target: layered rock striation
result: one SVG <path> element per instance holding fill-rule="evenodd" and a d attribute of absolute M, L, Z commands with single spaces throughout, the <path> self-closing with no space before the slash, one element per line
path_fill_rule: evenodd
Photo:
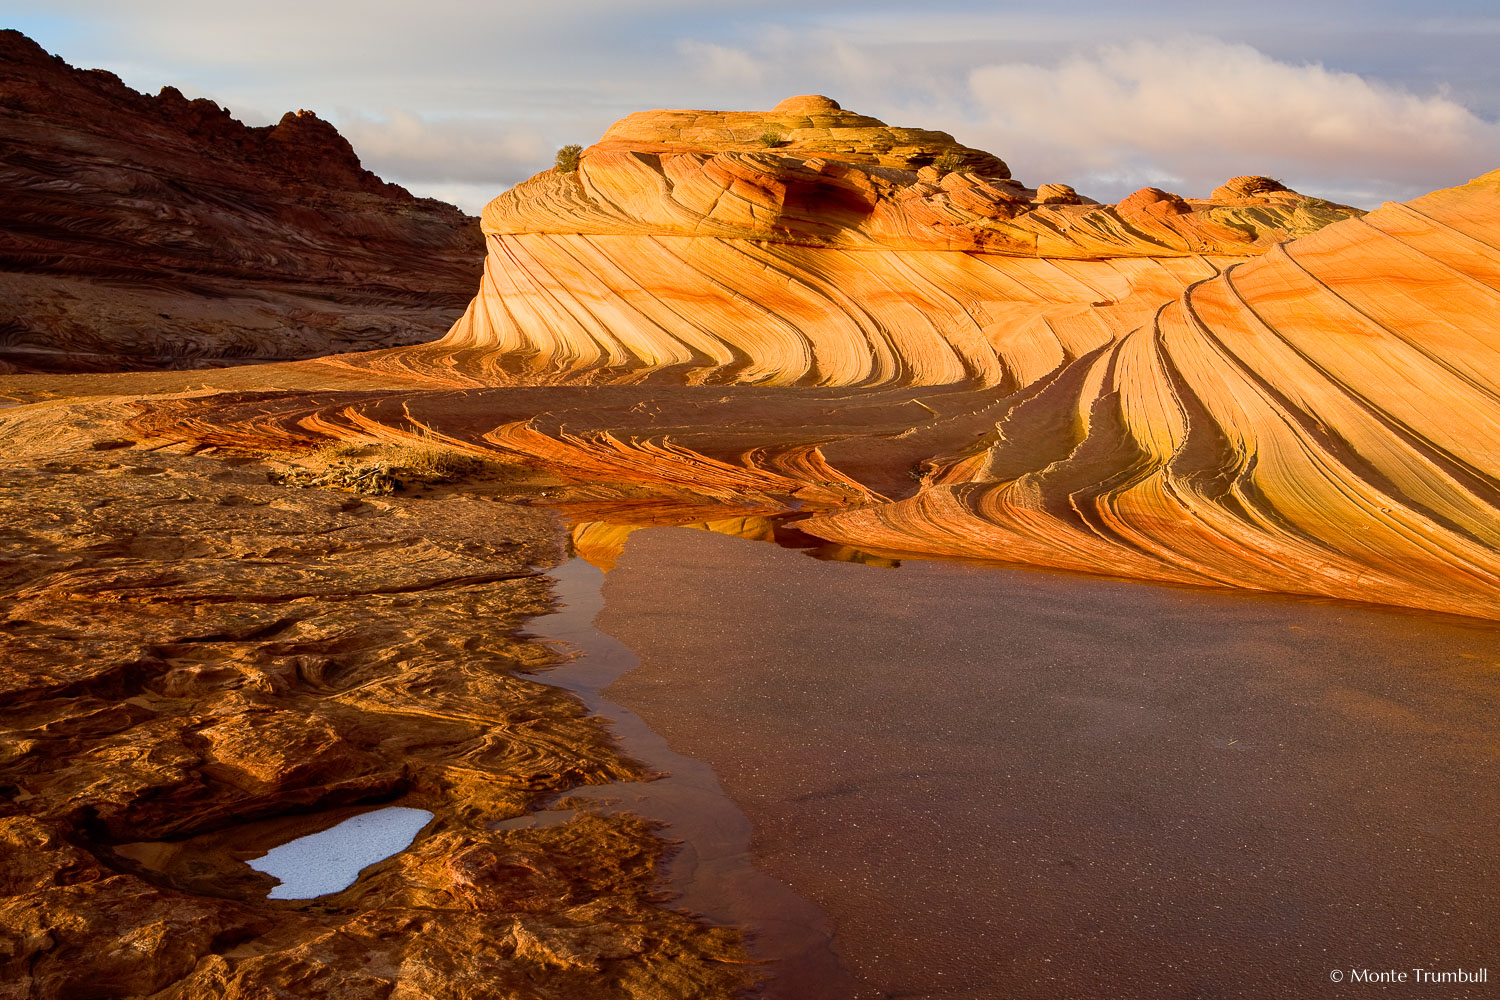
<path fill-rule="evenodd" d="M 1147 188 L 1112 206 L 1090 204 L 1060 185 L 1020 186 L 1000 161 L 930 132 L 893 129 L 814 97 L 757 115 L 662 111 L 628 118 L 582 155 L 576 172 L 548 171 L 494 200 L 483 217 L 489 253 L 479 294 L 442 342 L 282 368 L 278 391 L 143 402 L 131 430 L 139 440 L 244 449 L 305 447 L 327 437 L 397 442 L 421 430 L 471 454 L 532 464 L 588 493 L 577 520 L 628 525 L 650 503 L 684 513 L 683 524 L 740 516 L 796 516 L 803 532 L 866 551 L 964 556 L 1188 584 L 1285 591 L 1500 618 L 1500 217 L 1500 173 L 1368 214 L 1298 195 L 1266 177 L 1237 177 L 1199 200 Z M 944 206 L 940 222 L 919 205 Z"/>
<path fill-rule="evenodd" d="M 945 133 L 891 127 L 818 96 L 791 98 L 769 112 L 657 111 L 628 116 L 582 153 L 576 171 L 545 171 L 489 203 L 482 217 L 488 252 L 481 291 L 441 345 L 383 361 L 378 365 L 456 384 L 666 378 L 672 381 L 820 385 L 944 384 L 969 380 L 1020 387 L 1060 362 L 1098 347 L 1188 285 L 1285 240 L 1356 212 L 1294 193 L 1266 178 L 1237 178 L 1206 199 L 1188 199 L 1146 188 L 1115 206 L 1096 205 L 1062 184 L 1027 188 L 995 156 L 959 144 Z"/>
<path fill-rule="evenodd" d="M 899 503 L 825 517 L 805 529 L 832 539 L 1194 584 L 1235 586 L 1409 605 L 1500 619 L 1500 170 L 1469 183 L 1330 226 L 1193 285 L 1138 325 L 1014 397 L 993 432 L 963 456 L 940 465 L 918 495 Z"/>
<path fill-rule="evenodd" d="M 1000 161 L 935 133 L 896 129 L 809 96 L 762 114 L 656 112 L 628 117 L 582 154 L 576 173 L 546 172 L 494 200 L 482 217 L 489 250 L 482 290 L 443 343 L 361 362 L 444 384 L 637 382 L 816 387 L 885 394 L 900 386 L 976 390 L 961 406 L 918 400 L 932 420 L 900 430 L 842 428 L 809 440 L 806 399 L 788 397 L 779 436 L 759 410 L 766 439 L 738 461 L 779 477 L 790 450 L 868 490 L 860 502 L 827 497 L 803 529 L 841 544 L 894 552 L 958 555 L 1176 582 L 1314 594 L 1500 617 L 1500 308 L 1500 174 L 1368 214 L 1299 195 L 1267 177 L 1237 177 L 1199 200 L 1145 188 L 1116 205 L 1094 205 L 1059 185 L 1024 188 Z M 490 443 L 582 465 L 635 448 L 636 464 L 702 434 L 681 428 L 656 440 L 630 439 L 618 425 L 594 441 L 534 422 L 491 431 Z M 698 444 L 704 490 L 716 491 L 723 451 Z M 919 489 L 890 488 L 921 442 Z"/>
<path fill-rule="evenodd" d="M 188 100 L 172 86 L 151 97 L 135 92 L 108 71 L 74 69 L 14 30 L 0 32 L 0 322 L 0 365 L 6 370 L 68 371 L 190 366 L 234 360 L 283 359 L 433 340 L 454 321 L 472 292 L 483 250 L 475 221 L 447 204 L 418 197 L 369 173 L 334 127 L 307 110 L 287 114 L 277 125 L 250 129 L 207 99 Z"/>

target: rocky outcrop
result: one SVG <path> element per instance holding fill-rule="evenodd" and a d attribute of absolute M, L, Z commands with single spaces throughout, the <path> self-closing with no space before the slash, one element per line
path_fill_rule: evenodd
<path fill-rule="evenodd" d="M 853 544 L 1007 560 L 1149 579 L 1326 595 L 1500 618 L 1500 170 L 1469 183 L 1339 223 L 1192 286 L 1137 325 L 1013 397 L 992 433 L 964 454 L 938 466 L 919 495 L 898 503 L 824 517 L 802 525 L 809 532 Z"/>
<path fill-rule="evenodd" d="M 1500 619 L 1500 173 L 1367 215 L 1301 196 L 1264 177 L 1236 177 L 1202 200 L 1147 187 L 1113 206 L 1095 205 L 1066 185 L 1013 183 L 1003 163 L 934 133 L 893 129 L 810 96 L 758 115 L 663 111 L 625 119 L 569 173 L 540 174 L 489 206 L 484 282 L 460 322 L 437 344 L 223 372 L 0 377 L 0 508 L 0 637 L 0 998 L 95 996 L 94 983 L 151 996 L 730 996 L 749 979 L 738 938 L 662 907 L 654 872 L 664 846 L 636 819 L 607 814 L 527 831 L 503 824 L 568 788 L 643 776 L 574 700 L 523 675 L 557 655 L 514 632 L 547 604 L 538 570 L 557 550 L 547 506 L 571 521 L 573 552 L 610 567 L 636 525 L 672 523 L 823 548 L 821 556 L 882 562 L 910 554 L 970 557 L 1175 583 L 1336 597 Z M 244 858 L 361 805 L 395 800 L 435 814 L 412 847 L 321 902 L 272 902 Z M 303 454 L 336 439 L 335 455 L 434 447 L 503 468 L 493 483 L 412 496 L 354 464 L 276 473 L 181 453 Z M 376 206 L 353 225 L 376 225 L 399 199 L 373 186 L 316 121 L 294 118 L 252 152 L 283 192 L 313 190 L 273 161 L 314 165 L 320 147 L 347 191 L 324 207 Z M 193 256 L 161 220 L 134 238 L 158 240 L 156 263 L 121 277 L 192 304 L 174 264 Z M 335 267 L 304 246 L 298 267 Z M 231 287 L 205 270 L 198 289 Z"/>
<path fill-rule="evenodd" d="M 1188 284 L 1356 211 L 1296 194 L 1265 178 L 1232 181 L 1224 198 L 1186 199 L 1148 188 L 1113 206 L 1098 205 L 1062 184 L 1027 188 L 992 154 L 960 145 L 945 133 L 892 127 L 817 96 L 791 98 L 769 112 L 654 111 L 628 116 L 582 153 L 576 171 L 545 171 L 492 201 L 482 216 L 489 249 L 483 283 L 465 315 L 439 346 L 355 363 L 455 384 L 501 384 L 518 379 L 614 381 L 658 376 L 686 382 L 849 385 L 981 383 L 1020 385 L 1137 323 Z"/>
<path fill-rule="evenodd" d="M 602 724 L 567 693 L 526 674 L 561 661 L 559 650 L 513 634 L 550 604 L 546 577 L 535 567 L 556 559 L 556 526 L 547 515 L 460 492 L 381 498 L 268 484 L 265 469 L 126 449 L 120 440 L 53 449 L 50 462 L 0 460 L 0 905 L 0 998 L 11 1000 L 413 997 L 450 1000 L 736 996 L 753 974 L 738 935 L 662 906 L 657 864 L 668 847 L 641 818 L 600 810 L 555 827 L 509 828 L 503 823 L 574 787 L 644 777 L 640 766 L 619 756 Z M 365 870 L 350 888 L 312 900 L 267 899 L 275 880 L 245 864 L 275 846 L 393 800 L 434 814 L 410 848 Z M 96 424 L 110 423 L 108 406 L 89 412 Z"/>
<path fill-rule="evenodd" d="M 208 99 L 190 100 L 169 86 L 154 98 L 135 92 L 106 70 L 77 71 L 13 30 L 0 32 L 0 307 L 0 365 L 7 369 L 60 371 L 223 364 L 227 359 L 282 359 L 432 340 L 450 325 L 471 294 L 483 251 L 475 221 L 444 203 L 418 198 L 364 170 L 348 142 L 311 111 L 288 113 L 277 125 L 250 129 Z"/>
<path fill-rule="evenodd" d="M 764 438 L 738 455 L 807 514 L 814 499 L 780 480 L 846 478 L 868 494 L 852 504 L 829 492 L 803 530 L 861 549 L 999 559 L 1140 578 L 1314 594 L 1500 617 L 1500 463 L 1491 444 L 1500 432 L 1500 271 L 1500 174 L 1368 215 L 1303 196 L 1266 177 L 1235 177 L 1201 201 L 1146 187 L 1113 206 L 1094 205 L 1059 184 L 1026 189 L 1001 165 L 922 132 L 919 139 L 810 97 L 761 116 L 662 111 L 628 118 L 582 155 L 576 174 L 545 173 L 494 200 L 483 215 L 490 250 L 482 291 L 443 343 L 359 362 L 441 383 L 671 382 L 860 388 L 976 386 L 980 395 L 952 412 L 920 402 L 950 432 L 838 427 L 814 442 L 802 402 L 785 402 L 783 429 L 757 411 Z M 650 455 L 670 455 L 675 489 L 698 477 L 703 490 L 727 500 L 722 450 L 670 417 L 674 437 L 632 442 L 621 423 L 592 422 L 596 439 L 580 437 L 577 418 L 564 430 L 534 420 L 493 429 L 484 441 L 558 465 L 619 470 L 630 453 L 637 482 L 666 485 Z M 920 438 L 932 449 L 916 457 L 923 484 L 913 496 L 855 435 L 889 434 L 889 455 L 909 463 Z M 970 170 L 894 164 L 916 146 Z M 775 129 L 780 145 L 755 149 L 755 132 Z"/>

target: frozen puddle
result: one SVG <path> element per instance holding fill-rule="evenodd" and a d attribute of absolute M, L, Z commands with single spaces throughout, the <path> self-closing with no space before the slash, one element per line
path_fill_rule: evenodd
<path fill-rule="evenodd" d="M 419 832 L 434 816 L 430 811 L 406 807 L 387 807 L 355 816 L 328 829 L 292 840 L 247 863 L 253 868 L 281 880 L 269 894 L 269 899 L 308 899 L 340 891 L 353 884 L 362 870 L 407 848 Z"/>

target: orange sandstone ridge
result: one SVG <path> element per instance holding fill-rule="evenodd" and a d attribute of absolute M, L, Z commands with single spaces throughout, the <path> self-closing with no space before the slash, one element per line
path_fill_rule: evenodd
<path fill-rule="evenodd" d="M 982 398 L 946 437 L 932 428 L 922 487 L 904 499 L 888 473 L 865 500 L 800 523 L 803 530 L 864 549 L 996 559 L 1157 580 L 1314 594 L 1500 617 L 1500 174 L 1368 215 L 1297 194 L 1266 178 L 1237 177 L 1199 201 L 1146 188 L 1112 207 L 1012 181 L 1002 162 L 936 133 L 894 129 L 811 96 L 792 99 L 769 113 L 653 112 L 627 117 L 582 154 L 577 173 L 545 172 L 495 199 L 482 216 L 489 249 L 483 285 L 465 315 L 439 345 L 362 358 L 356 363 L 444 384 L 667 382 L 841 387 L 976 386 Z M 562 465 L 663 445 L 616 432 L 599 444 L 533 423 L 488 439 Z M 791 438 L 815 464 L 870 486 L 869 452 L 839 433 L 811 451 L 805 427 Z M 738 460 L 785 479 L 770 442 Z M 973 169 L 942 172 L 929 162 L 947 154 Z M 781 137 L 774 149 L 758 143 L 761 132 Z"/>
<path fill-rule="evenodd" d="M 576 173 L 545 172 L 497 198 L 483 214 L 488 254 L 483 282 L 463 317 L 439 343 L 305 363 L 217 384 L 264 392 L 143 403 L 133 426 L 143 439 L 246 449 L 304 446 L 332 437 L 400 443 L 424 428 L 458 451 L 533 465 L 568 483 L 576 520 L 640 524 L 643 504 L 694 512 L 683 522 L 795 514 L 801 531 L 866 551 L 980 558 L 1154 580 L 1330 596 L 1500 619 L 1500 171 L 1370 215 L 1299 195 L 1266 178 L 1236 177 L 1200 201 L 1146 189 L 1111 207 L 1009 180 L 1004 163 L 936 133 L 888 128 L 821 98 L 797 98 L 768 113 L 656 112 L 628 117 L 582 155 Z"/>
<path fill-rule="evenodd" d="M 1339 223 L 1192 286 L 1101 349 L 1057 368 L 1013 400 L 990 436 L 937 468 L 923 490 L 907 501 L 824 518 L 804 529 L 831 539 L 1180 582 L 1308 593 L 1500 618 L 1500 170 L 1469 183 Z"/>
<path fill-rule="evenodd" d="M 1023 186 L 993 155 L 960 145 L 945 133 L 896 127 L 846 111 L 826 97 L 792 97 L 770 112 L 655 111 L 628 116 L 582 153 L 576 172 L 545 171 L 493 200 L 482 215 L 489 254 L 480 293 L 440 345 L 378 361 L 376 366 L 457 384 L 502 384 L 514 378 L 618 381 L 663 373 L 676 382 L 824 385 L 945 384 L 968 380 L 1020 386 L 1059 361 L 1098 347 L 1188 285 L 1291 238 L 1359 213 L 1293 192 L 1267 178 L 1237 177 L 1205 199 L 1188 200 L 1148 187 L 1112 207 L 1092 203 L 1064 185 Z"/>

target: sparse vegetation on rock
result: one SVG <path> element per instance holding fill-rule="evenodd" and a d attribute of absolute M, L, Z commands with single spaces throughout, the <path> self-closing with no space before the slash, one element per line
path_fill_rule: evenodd
<path fill-rule="evenodd" d="M 931 164 L 942 173 L 967 173 L 972 172 L 972 166 L 968 164 L 959 153 L 949 152 L 936 157 Z"/>
<path fill-rule="evenodd" d="M 768 131 L 763 133 L 758 137 L 758 141 L 764 146 L 768 148 L 776 148 L 784 145 L 786 141 L 783 135 L 774 131 Z"/>
<path fill-rule="evenodd" d="M 363 495 L 389 495 L 411 484 L 435 484 L 456 482 L 479 473 L 486 466 L 482 460 L 447 446 L 427 432 L 419 432 L 414 442 L 399 444 L 341 441 L 324 446 L 303 459 L 307 464 L 272 473 L 271 480 L 282 485 L 338 489 Z"/>
<path fill-rule="evenodd" d="M 568 144 L 558 149 L 555 162 L 556 169 L 563 173 L 575 173 L 579 166 L 583 149 L 580 144 Z"/>

